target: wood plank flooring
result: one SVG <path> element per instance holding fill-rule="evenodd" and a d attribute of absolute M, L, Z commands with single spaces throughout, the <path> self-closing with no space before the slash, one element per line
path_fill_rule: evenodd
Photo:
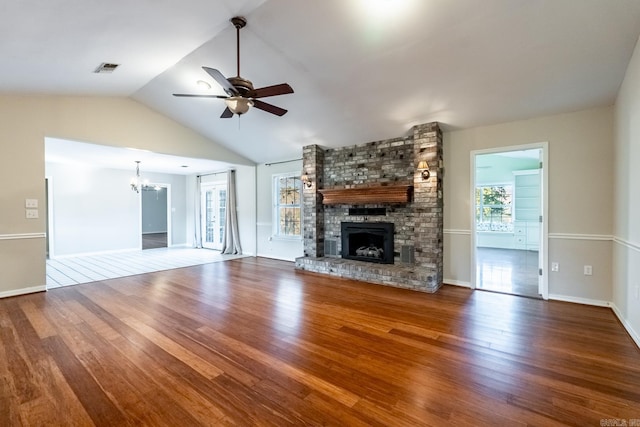
<path fill-rule="evenodd" d="M 541 298 L 538 292 L 538 251 L 491 248 L 478 248 L 476 254 L 476 285 L 478 289 L 537 298 Z"/>
<path fill-rule="evenodd" d="M 150 233 L 142 234 L 141 238 L 142 244 L 142 249 L 144 250 L 148 249 L 161 248 L 166 248 L 168 245 L 168 235 L 167 231 L 162 233 Z"/>
<path fill-rule="evenodd" d="M 258 258 L 240 259 L 55 289 L 48 292 L 0 300 L 0 424 L 10 426 L 117 426 L 140 425 L 165 426 L 266 425 L 412 426 L 429 425 L 601 425 L 601 420 L 623 420 L 629 425 L 640 418 L 640 352 L 609 309 L 482 292 L 449 286 L 432 295 L 295 271 L 292 263 Z"/>

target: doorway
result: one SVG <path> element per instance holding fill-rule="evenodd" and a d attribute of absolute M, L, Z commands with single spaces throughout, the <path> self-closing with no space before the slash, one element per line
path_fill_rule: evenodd
<path fill-rule="evenodd" d="M 476 289 L 547 299 L 546 273 L 543 268 L 546 251 L 546 218 L 544 214 L 546 203 L 546 182 L 544 170 L 547 143 L 472 152 L 472 198 L 473 202 L 472 241 L 472 282 Z"/>
<path fill-rule="evenodd" d="M 201 225 L 202 247 L 210 249 L 221 250 L 223 241 L 226 218 L 226 207 L 227 187 L 226 182 L 218 182 L 214 183 L 202 183 L 201 188 Z"/>
<path fill-rule="evenodd" d="M 142 250 L 161 248 L 166 248 L 170 246 L 170 228 L 171 224 L 170 195 L 168 184 L 151 184 L 142 187 L 141 192 L 141 246 Z"/>
<path fill-rule="evenodd" d="M 46 213 L 45 230 L 46 258 L 47 260 L 51 258 L 53 254 L 53 242 L 51 238 L 53 227 L 53 222 L 52 195 L 52 178 L 46 175 L 45 180 L 45 211 Z"/>

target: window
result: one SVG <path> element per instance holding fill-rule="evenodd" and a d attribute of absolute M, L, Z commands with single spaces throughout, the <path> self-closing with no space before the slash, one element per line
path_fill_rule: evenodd
<path fill-rule="evenodd" d="M 495 186 L 480 186 L 476 187 L 476 217 L 477 229 L 480 231 L 512 231 L 512 199 L 513 189 L 512 185 L 499 185 Z"/>
<path fill-rule="evenodd" d="M 301 237 L 301 231 L 302 227 L 301 220 L 301 205 L 302 185 L 299 173 L 290 173 L 281 175 L 274 175 L 274 235 L 284 237 Z"/>

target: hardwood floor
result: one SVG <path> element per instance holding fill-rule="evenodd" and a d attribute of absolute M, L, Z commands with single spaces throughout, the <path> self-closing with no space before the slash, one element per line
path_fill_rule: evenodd
<path fill-rule="evenodd" d="M 241 259 L 55 289 L 48 292 L 0 300 L 0 419 L 3 425 L 85 425 L 116 426 L 276 425 L 405 426 L 428 425 L 600 425 L 601 420 L 640 420 L 640 352 L 609 309 L 483 292 L 448 286 L 432 295 L 295 271 L 292 263 L 258 258 Z"/>
<path fill-rule="evenodd" d="M 150 249 L 161 248 L 166 248 L 168 245 L 168 233 L 164 232 L 165 233 L 150 233 L 142 234 L 142 250 Z"/>
<path fill-rule="evenodd" d="M 476 285 L 478 289 L 537 298 L 541 298 L 538 289 L 538 252 L 523 250 L 488 248 L 478 247 L 476 253 Z"/>

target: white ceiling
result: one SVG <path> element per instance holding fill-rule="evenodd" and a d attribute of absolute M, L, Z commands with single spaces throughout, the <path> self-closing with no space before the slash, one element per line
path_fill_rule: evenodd
<path fill-rule="evenodd" d="M 48 162 L 67 164 L 71 166 L 89 166 L 97 168 L 124 169 L 135 171 L 136 161 L 140 161 L 140 171 L 145 172 L 154 172 L 181 175 L 187 175 L 217 171 L 222 171 L 230 169 L 234 166 L 227 163 L 203 159 L 180 157 L 131 148 L 123 149 L 115 147 L 80 142 L 54 138 L 45 138 L 45 155 Z"/>
<path fill-rule="evenodd" d="M 302 146 L 313 144 L 335 147 L 401 136 L 417 123 L 440 121 L 445 129 L 467 128 L 612 104 L 640 32 L 640 0 L 333 0 L 313 1 L 287 0 L 153 0 L 90 2 L 85 0 L 5 1 L 0 7 L 0 93 L 87 94 L 129 96 L 258 163 L 300 158 Z M 220 99 L 173 98 L 173 92 L 202 93 L 195 85 L 196 80 L 207 80 L 214 86 L 210 93 L 223 93 L 200 66 L 215 67 L 228 77 L 235 75 L 235 30 L 227 20 L 237 14 L 247 17 L 248 25 L 241 33 L 241 74 L 257 87 L 288 82 L 296 93 L 264 100 L 289 110 L 282 118 L 254 109 L 241 118 L 219 119 L 225 105 Z M 104 75 L 91 72 L 103 61 L 123 64 L 114 73 Z"/>

